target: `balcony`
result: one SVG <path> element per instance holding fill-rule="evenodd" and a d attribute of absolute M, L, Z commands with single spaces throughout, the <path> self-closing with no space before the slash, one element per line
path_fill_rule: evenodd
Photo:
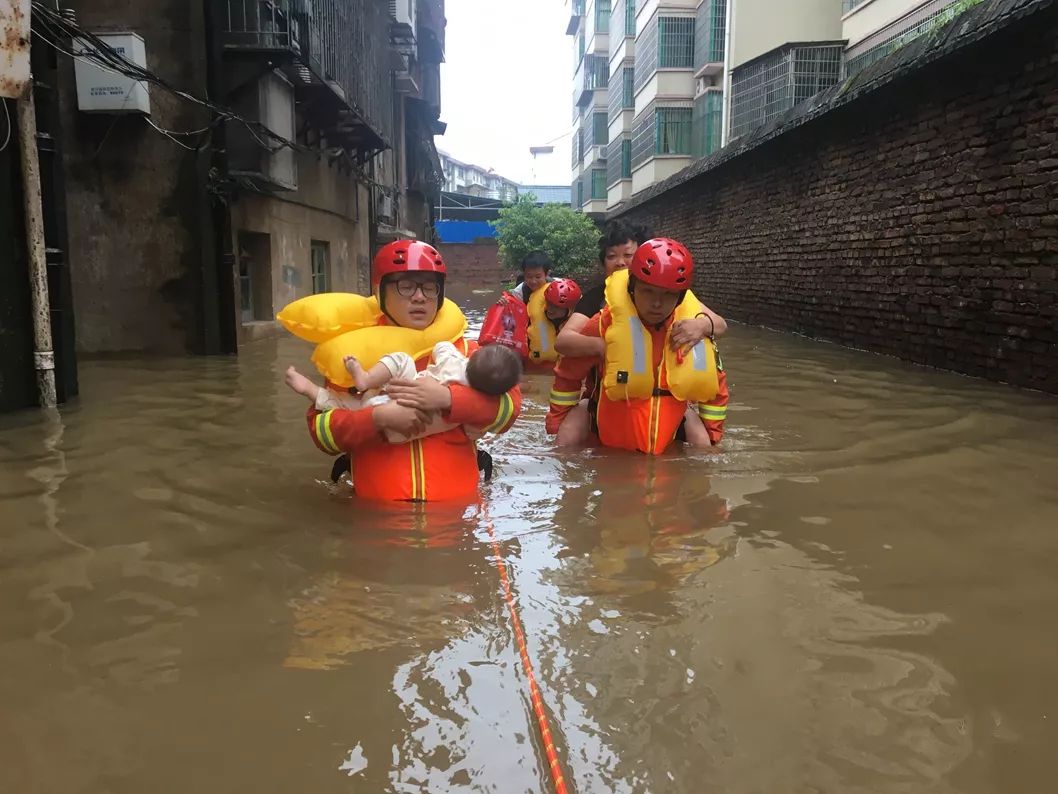
<path fill-rule="evenodd" d="M 575 35 L 579 29 L 581 20 L 585 13 L 585 0 L 570 0 L 570 18 L 567 26 L 566 35 Z"/>
<path fill-rule="evenodd" d="M 300 107 L 306 108 L 307 120 L 330 145 L 356 152 L 362 160 L 389 146 L 392 140 L 393 70 L 389 40 L 390 21 L 387 9 L 373 0 L 217 0 L 224 14 L 221 33 L 227 60 L 224 76 L 233 99 L 247 89 L 267 68 L 280 69 L 290 84 Z"/>
<path fill-rule="evenodd" d="M 226 0 L 226 26 L 223 32 L 223 43 L 227 50 L 269 53 L 300 54 L 301 20 L 298 11 L 299 0 Z"/>
<path fill-rule="evenodd" d="M 575 102 L 579 108 L 591 103 L 594 97 L 594 92 L 598 89 L 604 89 L 608 87 L 609 68 L 608 59 L 602 56 L 587 55 L 584 59 L 582 66 L 577 73 L 575 89 Z"/>

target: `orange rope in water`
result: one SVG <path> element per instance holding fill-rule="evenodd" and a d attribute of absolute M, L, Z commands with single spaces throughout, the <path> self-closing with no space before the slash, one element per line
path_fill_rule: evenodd
<path fill-rule="evenodd" d="M 556 794 L 568 794 L 568 790 L 565 782 L 539 686 L 536 680 L 525 637 L 514 596 L 507 567 L 491 521 L 486 518 L 486 524 L 494 554 L 505 599 L 512 623 L 520 657 L 529 685 L 532 708 L 543 744 L 546 758 Z"/>

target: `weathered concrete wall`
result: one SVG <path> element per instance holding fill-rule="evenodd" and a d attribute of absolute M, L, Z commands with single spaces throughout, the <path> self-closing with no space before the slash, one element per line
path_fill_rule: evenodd
<path fill-rule="evenodd" d="M 209 211 L 202 182 L 208 162 L 151 129 L 142 118 L 131 116 L 90 116 L 77 112 L 72 66 L 66 58 L 62 99 L 71 267 L 78 350 L 93 352 L 136 350 L 175 353 L 200 346 L 203 253 L 209 243 L 203 239 L 203 218 Z M 91 31 L 131 30 L 145 39 L 149 69 L 168 81 L 203 96 L 206 92 L 206 60 L 202 4 L 176 0 L 69 0 L 82 26 Z M 195 130 L 209 123 L 206 113 L 152 88 L 152 120 L 164 129 Z"/>
<path fill-rule="evenodd" d="M 918 362 L 1058 393 L 1058 53 L 1058 12 L 1047 2 L 1036 13 L 768 140 L 740 154 L 722 154 L 635 205 L 627 215 L 688 244 L 697 261 L 696 290 L 711 306 L 735 319 L 798 332 Z M 991 0 L 966 14 L 993 15 L 1000 4 Z"/>
<path fill-rule="evenodd" d="M 451 283 L 480 288 L 497 288 L 502 284 L 510 280 L 512 272 L 500 263 L 497 244 L 492 241 L 477 243 L 460 244 L 452 243 L 445 243 L 438 246 L 446 264 L 448 279 Z"/>
<path fill-rule="evenodd" d="M 370 287 L 369 191 L 347 171 L 311 153 L 298 153 L 299 190 L 272 196 L 243 192 L 231 206 L 231 222 L 234 250 L 238 252 L 239 232 L 269 234 L 271 271 L 270 305 L 263 313 L 269 317 L 288 303 L 312 293 L 311 248 L 313 240 L 330 244 L 330 290 L 367 293 Z M 246 341 L 260 335 L 262 329 L 243 329 L 239 341 Z M 238 278 L 238 261 L 232 278 Z M 241 293 L 235 289 L 236 302 Z"/>

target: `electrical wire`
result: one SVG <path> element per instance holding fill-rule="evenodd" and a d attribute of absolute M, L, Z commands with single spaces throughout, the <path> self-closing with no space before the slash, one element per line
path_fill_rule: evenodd
<path fill-rule="evenodd" d="M 4 114 L 6 122 L 6 133 L 4 141 L 2 145 L 0 145 L 0 152 L 3 152 L 7 147 L 10 142 L 12 135 L 12 123 L 10 113 L 6 99 L 0 98 L 0 102 L 3 106 Z"/>
<path fill-rule="evenodd" d="M 89 63 L 103 70 L 153 85 L 173 95 L 210 110 L 216 117 L 210 126 L 202 130 L 186 132 L 164 131 L 155 124 L 150 124 L 163 134 L 174 135 L 189 135 L 202 134 L 222 122 L 230 121 L 242 124 L 259 145 L 273 153 L 284 148 L 302 150 L 306 148 L 277 134 L 260 122 L 249 120 L 229 109 L 207 99 L 203 99 L 172 85 L 152 72 L 134 63 L 93 34 L 68 21 L 38 0 L 32 3 L 35 26 L 34 32 L 41 41 L 72 58 Z M 67 39 L 78 41 L 83 48 L 80 52 L 68 50 L 56 42 Z"/>

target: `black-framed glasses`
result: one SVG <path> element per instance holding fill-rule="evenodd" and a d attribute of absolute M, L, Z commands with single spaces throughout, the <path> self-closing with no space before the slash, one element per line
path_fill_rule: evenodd
<path fill-rule="evenodd" d="M 424 282 L 409 278 L 401 278 L 395 282 L 396 289 L 398 294 L 403 297 L 413 297 L 417 290 L 421 291 L 423 296 L 428 299 L 438 297 L 440 290 L 440 285 L 436 280 L 426 281 Z"/>

